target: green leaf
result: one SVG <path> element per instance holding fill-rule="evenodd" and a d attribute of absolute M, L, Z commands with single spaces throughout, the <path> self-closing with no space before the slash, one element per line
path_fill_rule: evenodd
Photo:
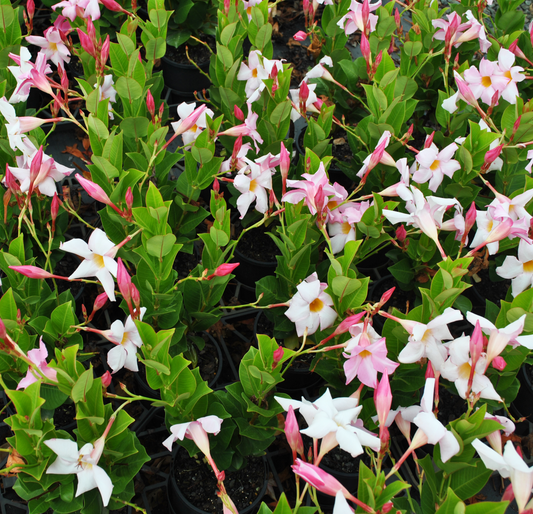
<path fill-rule="evenodd" d="M 59 306 L 53 311 L 51 315 L 51 319 L 55 327 L 60 334 L 64 334 L 69 330 L 70 326 L 75 324 L 75 320 L 73 312 L 72 303 L 68 302 Z"/>
<path fill-rule="evenodd" d="M 149 254 L 157 258 L 161 258 L 168 254 L 172 250 L 173 246 L 176 241 L 176 237 L 172 234 L 167 234 L 165 235 L 160 235 L 154 236 L 147 240 L 146 245 L 146 249 Z"/>
<path fill-rule="evenodd" d="M 53 410 L 62 405 L 66 400 L 68 396 L 62 392 L 56 387 L 48 384 L 41 384 L 41 397 L 46 401 L 42 408 L 49 410 Z"/>
<path fill-rule="evenodd" d="M 454 492 L 460 499 L 465 500 L 479 493 L 487 482 L 493 470 L 486 469 L 482 461 L 478 460 L 475 467 L 467 467 L 459 470 L 452 474 L 451 478 L 450 485 Z"/>
<path fill-rule="evenodd" d="M 73 401 L 77 403 L 81 401 L 86 402 L 86 397 L 87 393 L 91 388 L 93 384 L 93 372 L 92 367 L 90 369 L 85 371 L 79 378 L 73 388 L 71 394 Z"/>

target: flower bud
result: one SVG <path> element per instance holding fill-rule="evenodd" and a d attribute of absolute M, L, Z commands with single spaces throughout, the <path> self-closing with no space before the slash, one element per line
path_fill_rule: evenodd
<path fill-rule="evenodd" d="M 215 269 L 214 276 L 220 277 L 225 276 L 232 273 L 235 268 L 241 264 L 239 263 L 228 263 L 220 265 L 216 270 Z"/>
<path fill-rule="evenodd" d="M 427 136 L 424 145 L 424 149 L 430 148 L 433 142 L 435 131 L 434 131 L 429 135 Z"/>
<path fill-rule="evenodd" d="M 278 364 L 280 362 L 284 355 L 284 348 L 280 345 L 273 353 L 273 364 L 272 368 L 274 369 Z"/>
<path fill-rule="evenodd" d="M 77 28 L 77 31 L 81 46 L 86 52 L 94 58 L 95 58 L 95 48 L 93 43 L 88 35 L 79 28 Z"/>
<path fill-rule="evenodd" d="M 136 286 L 132 282 L 131 287 L 131 295 L 133 303 L 138 311 L 140 310 L 140 294 Z"/>
<path fill-rule="evenodd" d="M 242 110 L 236 105 L 234 105 L 234 114 L 237 119 L 242 122 L 243 120 L 244 122 L 244 114 Z"/>
<path fill-rule="evenodd" d="M 300 87 L 299 92 L 299 98 L 301 106 L 301 108 L 305 109 L 306 104 L 309 97 L 309 89 L 307 83 L 308 82 L 303 81 Z"/>
<path fill-rule="evenodd" d="M 127 206 L 128 211 L 131 211 L 133 204 L 133 202 L 134 200 L 132 191 L 131 186 L 129 186 L 125 195 L 126 206 Z"/>
<path fill-rule="evenodd" d="M 153 96 L 149 88 L 147 92 L 146 103 L 147 109 L 152 118 L 153 119 L 155 115 L 155 104 Z"/>
<path fill-rule="evenodd" d="M 90 16 L 87 19 L 87 35 L 94 46 L 96 46 L 96 33 L 94 25 Z"/>
<path fill-rule="evenodd" d="M 400 225 L 396 231 L 396 237 L 399 242 L 402 243 L 405 241 L 407 234 L 404 225 Z"/>
<path fill-rule="evenodd" d="M 218 195 L 220 191 L 220 184 L 218 178 L 215 177 L 214 182 L 213 180 L 213 185 L 212 187 L 214 192 Z"/>
<path fill-rule="evenodd" d="M 395 8 L 394 17 L 396 26 L 398 30 L 399 30 L 401 26 L 401 22 L 400 13 L 398 9 L 399 8 Z"/>
<path fill-rule="evenodd" d="M 496 356 L 492 361 L 492 366 L 499 371 L 503 371 L 504 370 L 506 366 L 506 362 L 503 357 L 499 356 Z"/>
<path fill-rule="evenodd" d="M 296 454 L 299 454 L 304 459 L 304 450 L 303 441 L 299 429 L 298 423 L 292 406 L 289 406 L 287 413 L 285 424 L 285 434 L 289 445 L 293 453 L 293 458 L 296 462 Z"/>
<path fill-rule="evenodd" d="M 307 39 L 307 33 L 301 30 L 299 31 L 293 35 L 294 40 L 299 41 L 305 41 L 303 40 Z"/>
<path fill-rule="evenodd" d="M 107 8 L 112 11 L 119 12 L 124 11 L 124 10 L 120 4 L 119 4 L 114 0 L 100 0 L 103 5 Z"/>
<path fill-rule="evenodd" d="M 392 395 L 387 371 L 382 376 L 382 377 L 377 387 L 374 392 L 374 401 L 376 408 L 381 434 L 381 426 L 385 426 L 386 421 L 392 405 Z"/>
<path fill-rule="evenodd" d="M 105 388 L 109 387 L 112 381 L 112 377 L 110 372 L 108 371 L 106 371 L 102 376 L 101 378 L 103 387 Z"/>
<path fill-rule="evenodd" d="M 35 12 L 35 5 L 34 0 L 27 0 L 26 6 L 26 10 L 28 14 L 29 20 L 32 20 L 34 16 Z"/>
<path fill-rule="evenodd" d="M 382 61 L 383 51 L 381 50 L 376 57 L 374 65 L 377 68 L 381 62 Z"/>
<path fill-rule="evenodd" d="M 107 303 L 108 299 L 107 293 L 104 292 L 97 296 L 94 302 L 93 308 L 93 312 L 97 311 L 102 308 L 103 308 L 106 303 Z"/>
<path fill-rule="evenodd" d="M 360 48 L 363 56 L 367 62 L 367 70 L 368 68 L 368 63 L 371 63 L 371 51 L 368 39 L 364 33 L 362 33 L 361 36 Z"/>
<path fill-rule="evenodd" d="M 382 294 L 380 301 L 380 305 L 383 305 L 390 299 L 396 288 L 397 287 L 393 287 Z"/>
<path fill-rule="evenodd" d="M 6 340 L 8 336 L 7 335 L 5 324 L 4 324 L 2 319 L 0 319 L 0 340 Z"/>
<path fill-rule="evenodd" d="M 491 150 L 487 151 L 485 155 L 484 163 L 483 167 L 485 167 L 488 169 L 493 162 L 498 158 L 502 151 L 504 145 L 502 144 L 503 145 L 499 145 Z"/>
<path fill-rule="evenodd" d="M 45 279 L 52 278 L 55 276 L 50 273 L 42 269 L 35 266 L 29 265 L 23 265 L 19 266 L 9 266 L 9 268 L 29 278 L 38 279 Z"/>
<path fill-rule="evenodd" d="M 107 62 L 109 56 L 110 48 L 110 38 L 108 34 L 102 46 L 100 53 L 100 65 L 102 70 L 103 70 Z"/>
<path fill-rule="evenodd" d="M 117 261 L 117 276 L 116 276 L 119 289 L 124 299 L 129 306 L 131 303 L 131 278 L 126 269 L 120 256 Z"/>

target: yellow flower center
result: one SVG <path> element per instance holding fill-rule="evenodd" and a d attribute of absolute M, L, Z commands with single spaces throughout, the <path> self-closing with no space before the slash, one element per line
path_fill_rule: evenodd
<path fill-rule="evenodd" d="M 57 52 L 58 51 L 57 44 L 53 42 L 49 42 L 49 49 L 55 52 Z"/>
<path fill-rule="evenodd" d="M 483 76 L 481 80 L 481 85 L 486 88 L 490 87 L 492 85 L 491 78 L 488 76 Z"/>
<path fill-rule="evenodd" d="M 122 345 L 124 345 L 129 339 L 128 340 L 128 336 L 127 332 L 124 332 L 122 339 L 120 343 Z"/>
<path fill-rule="evenodd" d="M 255 78 L 256 78 L 258 74 L 257 69 L 253 69 L 252 72 L 252 77 Z"/>
<path fill-rule="evenodd" d="M 493 227 L 493 222 L 494 221 L 490 220 L 487 225 L 487 230 L 488 232 L 492 231 Z"/>
<path fill-rule="evenodd" d="M 464 379 L 468 379 L 470 376 L 471 370 L 471 366 L 469 362 L 465 362 L 465 363 L 460 366 L 459 365 L 458 372 L 459 378 Z"/>
<path fill-rule="evenodd" d="M 105 266 L 104 260 L 103 256 L 102 256 L 98 254 L 94 254 L 93 259 L 95 263 L 100 267 L 98 268 L 104 268 Z"/>
<path fill-rule="evenodd" d="M 372 355 L 371 352 L 366 349 L 359 353 L 359 356 L 362 358 L 366 358 L 371 356 Z"/>
<path fill-rule="evenodd" d="M 349 233 L 351 229 L 351 225 L 347 222 L 344 222 L 342 225 L 342 232 L 343 234 L 347 234 Z"/>
<path fill-rule="evenodd" d="M 430 170 L 434 171 L 437 170 L 440 164 L 440 161 L 438 160 L 434 160 L 431 166 L 430 165 Z"/>
<path fill-rule="evenodd" d="M 188 130 L 194 133 L 196 132 L 198 128 L 196 124 L 195 124 Z"/>
<path fill-rule="evenodd" d="M 523 268 L 524 272 L 529 273 L 533 273 L 533 260 L 531 260 L 523 264 Z"/>
<path fill-rule="evenodd" d="M 251 180 L 249 188 L 250 191 L 255 192 L 255 191 L 257 187 L 257 183 L 255 179 L 253 180 Z"/>
<path fill-rule="evenodd" d="M 247 7 L 246 11 L 247 15 L 251 15 L 252 7 L 250 6 L 248 7 Z"/>
<path fill-rule="evenodd" d="M 311 302 L 310 305 L 310 311 L 313 312 L 317 312 L 321 311 L 324 305 L 323 301 L 318 298 L 317 298 Z"/>
<path fill-rule="evenodd" d="M 504 72 L 504 76 L 510 80 L 512 80 L 512 78 L 510 70 L 508 70 Z"/>

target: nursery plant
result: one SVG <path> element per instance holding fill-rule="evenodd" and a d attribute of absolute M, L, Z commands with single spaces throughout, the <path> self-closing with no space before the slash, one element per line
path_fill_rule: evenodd
<path fill-rule="evenodd" d="M 433 0 L 401 2 L 330 0 L 301 2 L 302 26 L 290 43 L 304 45 L 315 62 L 296 89 L 290 86 L 295 64 L 277 58 L 272 38 L 280 23 L 277 1 L 147 2 L 147 17 L 132 3 L 67 0 L 52 5 L 50 24 L 42 34 L 34 33 L 34 0 L 25 3 L 0 5 L 0 94 L 3 215 L 0 220 L 0 383 L 6 396 L 8 461 L 1 474 L 17 476 L 14 488 L 31 512 L 102 512 L 126 507 L 146 512 L 136 501 L 133 479 L 150 458 L 134 430 L 133 404 L 163 409 L 167 435 L 160 450 L 182 446 L 214 471 L 218 511 L 236 514 L 247 507 L 234 499 L 226 474 L 242 469 L 286 438 L 294 488 L 257 507 L 260 513 L 438 512 L 505 513 L 513 500 L 521 514 L 533 511 L 533 476 L 524 439 L 514 433 L 516 424 L 525 425 L 517 398 L 527 385 L 533 346 L 533 252 L 531 248 L 533 136 L 532 109 L 533 23 L 527 26 L 519 2 L 464 1 L 442 5 Z M 169 42 L 178 47 L 200 28 L 216 37 L 216 52 L 210 52 L 210 88 L 194 101 L 169 107 L 159 64 Z M 217 334 L 228 311 L 252 308 L 270 324 L 269 334 L 258 334 L 238 363 L 234 380 L 210 384 L 199 365 L 207 331 Z M 253 299 L 235 298 L 236 249 L 255 236 L 266 237 L 277 257 L 271 275 L 252 272 Z M 50 140 L 65 127 L 78 133 L 82 166 L 68 167 L 46 151 Z M 358 462 L 358 478 L 345 485 L 325 470 L 324 458 L 334 450 Z M 322 380 L 310 390 L 288 394 L 284 381 L 297 366 Z M 482 492 L 494 471 L 505 481 L 496 501 L 487 501 Z M 339 159 L 332 151 L 339 136 L 351 147 L 350 159 Z M 122 383 L 126 373 L 136 374 L 149 396 Z M 72 407 L 74 429 L 60 424 L 59 413 L 66 406 Z M 377 278 L 390 273 L 382 290 Z M 71 71 L 78 61 L 84 74 Z"/>

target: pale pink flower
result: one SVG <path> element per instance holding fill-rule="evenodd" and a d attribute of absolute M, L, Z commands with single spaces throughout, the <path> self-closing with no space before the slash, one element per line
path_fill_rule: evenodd
<path fill-rule="evenodd" d="M 476 19 L 471 10 L 467 10 L 465 14 L 466 17 L 471 24 L 471 26 L 463 35 L 459 37 L 458 42 L 468 41 L 472 39 L 478 38 L 481 52 L 485 53 L 488 51 L 492 44 L 487 38 L 484 26 Z M 488 4 L 491 5 L 492 4 L 492 0 L 489 0 Z"/>
<path fill-rule="evenodd" d="M 333 325 L 337 317 L 335 310 L 331 308 L 333 301 L 328 293 L 323 292 L 328 285 L 319 281 L 316 271 L 297 286 L 297 292 L 289 302 L 290 308 L 284 313 L 291 321 L 295 323 L 297 334 L 300 338 L 307 331 L 307 335 L 315 334 L 319 327 L 323 330 Z"/>
<path fill-rule="evenodd" d="M 352 0 L 347 14 L 340 19 L 337 24 L 340 28 L 344 29 L 347 36 L 358 30 L 365 32 L 364 20 L 363 17 L 363 4 L 356 1 L 357 0 Z M 370 27 L 370 32 L 375 31 L 379 17 L 374 14 L 369 14 L 369 18 L 368 20 Z M 382 4 L 381 0 L 380 0 L 373 4 L 369 3 L 369 9 L 370 13 L 377 10 Z"/>
<path fill-rule="evenodd" d="M 31 55 L 29 51 L 26 47 L 21 47 L 20 56 L 10 53 L 8 56 L 16 62 L 19 66 L 8 66 L 8 68 L 16 79 L 17 85 L 9 101 L 13 104 L 26 101 L 29 95 L 31 87 L 34 85 L 34 75 L 35 69 L 39 78 L 44 77 L 46 81 L 46 75 L 52 72 L 50 65 L 47 62 L 45 55 L 41 53 L 37 55 L 35 64 L 31 62 Z M 50 91 L 52 89 L 48 86 Z"/>
<path fill-rule="evenodd" d="M 334 254 L 341 252 L 348 241 L 355 241 L 356 236 L 355 229 L 355 224 L 361 221 L 363 214 L 370 206 L 370 201 L 363 202 L 349 202 L 334 210 L 330 211 L 330 220 L 328 224 L 328 233 L 330 237 L 331 248 Z"/>
<path fill-rule="evenodd" d="M 503 82 L 501 92 L 502 97 L 511 104 L 516 104 L 516 99 L 519 95 L 517 83 L 525 80 L 526 76 L 523 74 L 524 68 L 517 66 L 513 66 L 515 59 L 515 55 L 510 51 L 502 47 L 499 52 L 498 57 L 498 65 L 499 71 L 507 82 Z"/>
<path fill-rule="evenodd" d="M 392 373 L 400 365 L 387 358 L 387 350 L 385 338 L 381 338 L 373 343 L 365 332 L 360 336 L 352 339 L 347 342 L 346 352 L 342 355 L 348 359 L 343 366 L 346 377 L 346 384 L 349 384 L 356 377 L 364 384 L 374 389 L 378 386 L 377 372 L 388 374 Z M 357 339 L 354 345 L 353 339 Z"/>
<path fill-rule="evenodd" d="M 38 36 L 27 36 L 26 40 L 31 44 L 41 47 L 41 51 L 46 57 L 46 59 L 52 61 L 56 66 L 60 66 L 65 70 L 65 63 L 70 63 L 70 52 L 64 43 L 61 36 L 61 31 L 60 31 L 54 27 L 49 27 L 44 33 L 44 37 Z"/>
<path fill-rule="evenodd" d="M 261 61 L 262 55 L 259 50 L 253 50 L 249 53 L 248 60 L 248 64 L 242 62 L 237 76 L 237 79 L 241 81 L 246 81 L 245 90 L 247 99 L 250 99 L 257 91 L 261 92 L 265 86 L 263 82 L 264 79 L 268 79 L 269 73 L 263 65 Z"/>
<path fill-rule="evenodd" d="M 455 143 L 452 143 L 440 151 L 433 142 L 429 148 L 425 148 L 418 153 L 415 158 L 419 166 L 412 176 L 413 180 L 419 183 L 424 183 L 429 181 L 429 190 L 435 192 L 442 182 L 444 175 L 453 178 L 454 173 L 461 167 L 458 161 L 454 160 L 453 157 L 458 147 Z"/>
<path fill-rule="evenodd" d="M 464 42 L 470 41 L 475 39 L 479 39 L 480 48 L 482 52 L 486 53 L 491 45 L 487 38 L 483 25 L 479 23 L 470 10 L 465 13 L 468 21 L 461 24 L 461 18 L 455 11 L 447 15 L 448 21 L 441 19 L 432 20 L 433 26 L 439 30 L 432 37 L 437 40 L 446 41 L 446 34 L 451 31 L 448 35 L 451 39 L 453 46 L 457 48 Z M 454 32 L 453 25 L 457 26 Z"/>
<path fill-rule="evenodd" d="M 447 344 L 449 353 L 449 357 L 440 370 L 443 378 L 455 383 L 459 396 L 465 399 L 469 384 L 472 367 L 472 358 L 470 354 L 470 336 L 462 336 Z M 489 378 L 485 376 L 487 364 L 487 357 L 483 352 L 476 362 L 471 385 L 471 393 L 478 394 L 483 398 L 497 401 L 501 401 L 501 397 L 497 393 Z"/>
<path fill-rule="evenodd" d="M 51 381 L 57 382 L 57 374 L 56 370 L 49 367 L 46 360 L 49 354 L 41 336 L 39 343 L 39 348 L 28 351 L 27 356 L 34 366 L 29 366 L 27 372 L 26 377 L 21 380 L 17 386 L 17 390 L 26 388 L 41 378 L 41 375 L 34 371 L 33 367 L 37 368 Z"/>
<path fill-rule="evenodd" d="M 533 246 L 525 241 L 521 240 L 518 247 L 518 258 L 511 256 L 506 257 L 502 265 L 496 268 L 496 273 L 503 278 L 512 280 L 512 295 L 515 297 L 533 285 Z"/>
<path fill-rule="evenodd" d="M 362 178 L 379 163 L 381 163 L 390 166 L 396 166 L 396 163 L 392 157 L 385 150 L 389 143 L 390 142 L 391 134 L 388 130 L 384 131 L 379 140 L 373 153 L 366 157 L 361 168 L 357 174 L 358 177 Z"/>
<path fill-rule="evenodd" d="M 321 162 L 319 168 L 315 174 L 304 173 L 302 176 L 305 180 L 287 180 L 287 187 L 294 189 L 286 193 L 282 198 L 282 202 L 286 202 L 296 204 L 303 200 L 308 208 L 311 214 L 317 214 L 319 205 L 316 203 L 317 196 L 322 195 L 323 200 L 325 197 L 324 203 L 321 210 L 327 209 L 330 202 L 332 205 L 333 209 L 347 198 L 348 194 L 342 186 L 331 184 L 325 170 L 324 164 Z"/>
<path fill-rule="evenodd" d="M 257 129 L 257 122 L 259 115 L 252 110 L 251 102 L 247 102 L 248 109 L 248 113 L 247 117 L 244 121 L 244 123 L 230 128 L 218 134 L 220 136 L 224 135 L 236 137 L 241 136 L 248 136 L 252 138 L 256 151 L 259 152 L 258 142 L 263 144 L 263 140 Z"/>
<path fill-rule="evenodd" d="M 509 437 L 515 430 L 515 424 L 511 420 L 504 416 L 496 415 L 488 413 L 485 413 L 484 419 L 496 421 L 502 425 L 502 428 L 506 437 Z M 492 448 L 501 455 L 503 451 L 502 445 L 501 430 L 496 430 L 496 431 L 486 436 L 487 439 Z"/>
<path fill-rule="evenodd" d="M 75 254 L 84 259 L 78 268 L 70 275 L 69 280 L 91 277 L 95 276 L 101 283 L 110 300 L 115 302 L 114 283 L 114 278 L 117 274 L 117 262 L 114 260 L 118 247 L 111 242 L 103 231 L 97 228 L 92 233 L 87 244 L 83 239 L 74 239 L 60 244 L 60 250 Z"/>
<path fill-rule="evenodd" d="M 261 0 L 252 0 L 246 1 L 248 0 L 243 0 L 243 2 L 244 8 L 248 18 L 248 22 L 252 20 L 252 7 L 253 7 L 261 3 Z"/>
<path fill-rule="evenodd" d="M 529 150 L 527 154 L 527 159 L 531 159 L 529 163 L 525 166 L 525 170 L 529 173 L 531 174 L 533 163 L 533 150 Z"/>
<path fill-rule="evenodd" d="M 178 106 L 177 110 L 180 120 L 176 122 L 171 123 L 173 130 L 181 135 L 185 146 L 191 145 L 207 126 L 206 116 L 213 118 L 214 114 L 212 110 L 205 108 L 201 110 L 197 119 L 189 124 L 188 121 L 196 111 L 196 103 L 189 103 L 183 102 Z M 188 127 L 185 131 L 182 130 L 185 125 Z"/>
<path fill-rule="evenodd" d="M 475 98 L 490 106 L 495 93 L 500 94 L 507 85 L 509 79 L 501 75 L 497 62 L 493 62 L 483 58 L 480 62 L 479 67 L 479 71 L 474 65 L 464 72 L 464 78 Z"/>
<path fill-rule="evenodd" d="M 308 112 L 319 113 L 320 109 L 315 105 L 319 99 L 314 91 L 316 90 L 317 84 L 306 84 L 303 87 L 307 87 L 308 93 L 307 97 L 302 100 L 302 84 L 299 89 L 290 89 L 289 92 L 291 99 L 294 105 L 298 106 L 299 110 L 293 108 L 291 112 L 291 121 L 296 122 L 300 117 L 304 116 Z"/>
<path fill-rule="evenodd" d="M 78 17 L 84 17 L 85 11 L 86 0 L 64 0 L 52 6 L 52 8 L 54 11 L 58 8 L 63 7 L 62 15 L 70 19 L 72 23 Z"/>

